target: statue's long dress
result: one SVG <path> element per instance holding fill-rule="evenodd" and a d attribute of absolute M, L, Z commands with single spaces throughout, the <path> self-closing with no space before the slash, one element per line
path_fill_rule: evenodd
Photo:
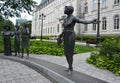
<path fill-rule="evenodd" d="M 14 48 L 16 52 L 19 52 L 20 50 L 20 31 L 18 30 L 17 29 L 14 33 L 15 37 L 14 35 Z"/>
<path fill-rule="evenodd" d="M 29 48 L 29 31 L 26 29 L 24 29 L 22 33 L 22 38 L 21 36 L 22 40 L 22 48 Z"/>
<path fill-rule="evenodd" d="M 5 31 L 4 33 L 3 31 L 3 36 L 4 48 L 4 55 L 8 56 L 12 55 L 11 50 L 11 37 L 10 39 L 11 35 L 11 32 L 7 31 Z"/>
<path fill-rule="evenodd" d="M 64 36 L 63 34 L 64 44 L 64 51 L 67 61 L 69 65 L 69 69 L 72 70 L 73 68 L 72 69 L 73 55 L 74 51 L 75 41 L 76 36 L 74 30 L 74 23 L 71 22 L 74 21 L 70 18 L 71 19 L 67 18 L 69 19 L 65 19 L 63 24 L 64 30 L 63 32 Z"/>
<path fill-rule="evenodd" d="M 66 30 L 65 32 L 64 30 L 64 38 L 63 36 L 64 40 L 64 52 L 66 56 L 73 56 L 74 49 L 75 43 L 75 32 L 70 30 Z"/>

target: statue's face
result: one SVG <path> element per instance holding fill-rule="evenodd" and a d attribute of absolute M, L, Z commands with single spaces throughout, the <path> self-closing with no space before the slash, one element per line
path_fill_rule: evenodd
<path fill-rule="evenodd" d="M 19 30 L 19 27 L 16 27 L 17 30 Z"/>
<path fill-rule="evenodd" d="M 74 10 L 72 6 L 65 6 L 64 13 L 65 14 L 72 14 Z"/>
<path fill-rule="evenodd" d="M 64 14 L 68 14 L 69 12 L 66 6 L 65 5 Z"/>

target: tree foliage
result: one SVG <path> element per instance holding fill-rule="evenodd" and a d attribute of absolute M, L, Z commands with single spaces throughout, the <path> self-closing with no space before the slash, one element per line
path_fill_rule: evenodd
<path fill-rule="evenodd" d="M 32 0 L 0 0 L 0 14 L 5 16 L 6 17 L 16 17 L 14 16 L 19 17 L 21 16 L 20 13 L 27 12 L 29 15 L 31 13 L 33 8 L 36 4 L 36 2 Z"/>
<path fill-rule="evenodd" d="M 5 20 L 1 15 L 0 18 L 0 31 L 3 31 L 3 27 L 6 25 L 9 25 L 11 28 L 11 30 L 14 30 L 14 26 L 13 22 L 9 21 L 11 20 Z"/>

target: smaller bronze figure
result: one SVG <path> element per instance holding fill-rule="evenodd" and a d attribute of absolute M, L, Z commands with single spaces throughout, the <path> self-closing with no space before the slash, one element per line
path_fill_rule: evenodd
<path fill-rule="evenodd" d="M 19 26 L 17 24 L 15 27 L 15 30 L 13 34 L 14 36 L 14 44 L 15 56 L 19 55 L 20 57 L 20 33 Z"/>
<path fill-rule="evenodd" d="M 4 30 L 2 34 L 4 45 L 4 55 L 8 56 L 12 55 L 11 50 L 11 40 L 12 32 L 10 30 L 10 26 L 4 26 Z"/>
<path fill-rule="evenodd" d="M 67 70 L 64 70 L 68 72 L 68 75 L 71 75 L 73 70 L 72 63 L 73 65 L 73 56 L 75 43 L 76 33 L 75 35 L 74 27 L 76 23 L 88 24 L 92 23 L 96 23 L 96 20 L 95 19 L 90 21 L 89 21 L 82 19 L 76 17 L 72 15 L 72 14 L 74 10 L 75 9 L 71 6 L 65 6 L 64 14 L 68 15 L 67 16 L 64 20 L 63 25 L 64 30 L 63 31 L 59 36 L 58 40 L 58 44 L 60 42 L 61 44 L 61 42 L 60 38 L 63 37 L 64 47 L 64 51 L 66 58 L 67 61 L 69 66 Z"/>
<path fill-rule="evenodd" d="M 28 26 L 29 25 L 25 25 L 21 33 L 22 43 L 22 54 L 21 58 L 25 57 L 23 56 L 24 50 L 25 48 L 27 52 L 27 56 L 29 59 L 29 34 L 30 34 Z"/>

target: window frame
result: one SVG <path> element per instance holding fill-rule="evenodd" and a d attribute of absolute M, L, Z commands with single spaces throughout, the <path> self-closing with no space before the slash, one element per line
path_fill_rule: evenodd
<path fill-rule="evenodd" d="M 116 30 L 120 29 L 120 22 L 119 24 L 120 20 L 120 16 L 119 15 L 115 15 L 113 20 L 114 22 L 113 21 L 114 25 L 114 30 Z"/>
<path fill-rule="evenodd" d="M 107 30 L 107 19 L 108 18 L 104 17 L 102 19 L 102 30 Z"/>

